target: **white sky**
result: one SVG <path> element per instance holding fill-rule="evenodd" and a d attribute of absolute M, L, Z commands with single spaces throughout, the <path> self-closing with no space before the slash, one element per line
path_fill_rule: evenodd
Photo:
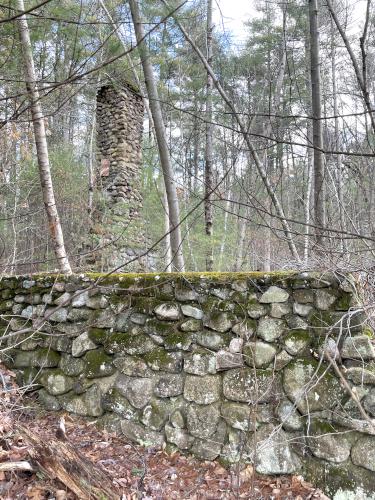
<path fill-rule="evenodd" d="M 231 32 L 236 41 L 240 41 L 244 38 L 245 32 L 243 22 L 253 18 L 256 14 L 255 4 L 257 0 L 214 0 L 214 16 L 217 28 L 222 30 L 224 26 L 225 31 Z M 352 10 L 353 8 L 352 22 L 350 27 L 353 31 L 359 28 L 359 25 L 363 25 L 366 8 L 366 0 L 347 0 Z"/>

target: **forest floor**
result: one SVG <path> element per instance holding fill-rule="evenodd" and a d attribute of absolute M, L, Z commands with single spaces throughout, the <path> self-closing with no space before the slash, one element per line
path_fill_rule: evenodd
<path fill-rule="evenodd" d="M 67 440 L 80 453 L 90 460 L 96 467 L 104 469 L 116 489 L 122 491 L 122 500 L 217 499 L 292 499 L 296 500 L 309 499 L 330 500 L 322 492 L 303 480 L 300 476 L 260 476 L 255 473 L 251 465 L 241 468 L 226 469 L 217 462 L 204 462 L 176 453 L 169 455 L 163 451 L 143 448 L 129 442 L 124 438 L 98 429 L 93 423 L 84 419 L 64 414 Z M 30 396 L 26 397 L 21 394 L 17 387 L 14 374 L 0 365 L 0 500 L 26 499 L 35 500 L 72 500 L 77 498 L 66 486 L 55 479 L 40 472 L 18 471 L 1 472 L 1 464 L 23 460 L 32 463 L 29 447 L 18 432 L 16 427 L 22 425 L 45 442 L 56 438 L 56 434 L 62 413 L 43 411 Z"/>

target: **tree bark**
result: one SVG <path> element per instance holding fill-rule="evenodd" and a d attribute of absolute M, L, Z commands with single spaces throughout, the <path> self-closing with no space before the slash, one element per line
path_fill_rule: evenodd
<path fill-rule="evenodd" d="M 50 438 L 45 441 L 39 436 L 33 433 L 24 427 L 19 426 L 19 430 L 24 440 L 28 447 L 28 452 L 32 459 L 46 476 L 58 479 L 81 500 L 115 500 L 119 499 L 121 495 L 112 482 L 110 477 L 106 473 L 87 458 L 79 453 L 69 442 Z"/>
<path fill-rule="evenodd" d="M 150 106 L 154 124 L 159 154 L 165 185 L 168 202 L 169 213 L 170 233 L 172 256 L 172 266 L 174 270 L 180 271 L 184 271 L 184 262 L 182 250 L 182 242 L 180 226 L 179 205 L 174 175 L 167 143 L 166 132 L 155 78 L 147 47 L 144 41 L 144 31 L 141 19 L 137 0 L 129 0 L 129 2 L 136 38 L 139 45 L 140 54 Z"/>
<path fill-rule="evenodd" d="M 309 0 L 310 49 L 311 92 L 311 97 L 313 124 L 313 155 L 314 177 L 314 212 L 315 238 L 318 250 L 322 250 L 324 238 L 325 210 L 324 197 L 324 167 L 323 144 L 322 128 L 321 89 L 320 66 L 318 19 L 318 5 L 317 0 Z"/>
<path fill-rule="evenodd" d="M 65 248 L 63 234 L 55 199 L 50 167 L 49 157 L 45 129 L 44 118 L 40 102 L 39 93 L 37 88 L 35 71 L 28 24 L 24 14 L 17 19 L 18 27 L 24 62 L 25 68 L 25 72 L 26 86 L 29 98 L 33 125 L 40 179 L 44 204 L 47 216 L 51 240 L 60 271 L 65 274 L 69 274 L 72 272 Z M 16 0 L 17 9 L 23 13 L 25 9 L 23 0 Z"/>
<path fill-rule="evenodd" d="M 213 221 L 212 198 L 212 191 L 213 187 L 212 178 L 213 150 L 212 98 L 213 82 L 211 75 L 207 71 L 206 92 L 206 136 L 205 159 L 205 230 L 207 238 L 206 263 L 206 271 L 213 271 Z M 207 0 L 207 32 L 206 36 L 207 58 L 208 65 L 212 65 L 212 46 L 213 24 L 212 0 Z"/>

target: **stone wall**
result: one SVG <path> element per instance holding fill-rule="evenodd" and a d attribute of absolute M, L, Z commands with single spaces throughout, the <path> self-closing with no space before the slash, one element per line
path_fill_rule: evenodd
<path fill-rule="evenodd" d="M 17 372 L 21 383 L 36 391 L 41 402 L 49 409 L 67 411 L 96 419 L 99 425 L 124 434 L 130 439 L 148 446 L 166 446 L 170 450 L 177 449 L 207 460 L 220 459 L 227 463 L 251 461 L 260 474 L 301 474 L 330 494 L 343 490 L 357 491 L 359 498 L 370 498 L 374 489 L 375 455 L 375 428 L 366 420 L 338 377 L 337 370 L 343 375 L 371 420 L 375 415 L 375 355 L 372 331 L 364 325 L 362 314 L 356 308 L 356 295 L 348 279 L 330 275 L 281 273 L 173 274 L 159 275 L 85 275 L 65 277 L 54 275 L 3 278 L 0 282 L 2 325 L 2 357 L 5 363 Z M 327 360 L 327 356 L 335 360 L 336 371 Z"/>
<path fill-rule="evenodd" d="M 93 215 L 93 226 L 91 230 L 91 241 L 88 247 L 100 249 L 84 257 L 84 265 L 96 270 L 106 270 L 113 269 L 132 259 L 145 250 L 146 244 L 140 213 L 142 209 L 141 174 L 142 164 L 142 154 L 143 106 L 142 97 L 129 85 L 125 83 L 119 87 L 109 84 L 103 86 L 98 90 L 96 119 L 97 133 L 97 170 L 95 178 L 95 199 Z M 125 270 L 144 270 L 149 267 L 146 259 L 140 259 L 125 268 Z"/>

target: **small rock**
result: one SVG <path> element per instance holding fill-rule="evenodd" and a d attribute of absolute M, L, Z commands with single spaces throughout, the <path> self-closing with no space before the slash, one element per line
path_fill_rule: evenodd
<path fill-rule="evenodd" d="M 135 423 L 128 420 L 121 420 L 121 429 L 123 434 L 129 439 L 133 441 L 146 447 L 152 447 L 161 448 L 164 443 L 164 439 L 163 435 L 154 431 L 146 429 L 143 425 Z"/>
<path fill-rule="evenodd" d="M 228 402 L 223 402 L 221 406 L 221 415 L 228 424 L 234 428 L 243 431 L 255 430 L 256 426 L 256 415 L 257 411 L 253 409 L 248 405 L 244 404 Z"/>
<path fill-rule="evenodd" d="M 242 353 L 243 345 L 244 342 L 242 338 L 235 338 L 231 340 L 229 346 L 229 352 L 234 353 Z"/>
<path fill-rule="evenodd" d="M 202 376 L 208 374 L 216 374 L 216 362 L 215 355 L 209 352 L 203 350 L 197 352 L 197 351 L 190 353 L 185 356 L 184 365 L 184 371 L 191 374 L 196 375 Z"/>
<path fill-rule="evenodd" d="M 133 356 L 123 355 L 122 356 L 114 359 L 113 363 L 118 370 L 122 373 L 129 376 L 136 377 L 151 377 L 152 373 L 147 364 L 143 359 Z"/>
<path fill-rule="evenodd" d="M 346 378 L 351 381 L 356 385 L 360 385 L 364 384 L 375 385 L 375 372 L 367 370 L 361 367 L 351 367 L 346 370 L 345 375 Z"/>
<path fill-rule="evenodd" d="M 245 362 L 250 366 L 255 366 L 256 368 L 260 368 L 268 366 L 272 362 L 275 357 L 276 353 L 276 348 L 272 345 L 261 341 L 252 342 L 246 343 L 243 350 Z"/>
<path fill-rule="evenodd" d="M 75 357 L 79 357 L 86 353 L 87 351 L 92 350 L 97 348 L 97 346 L 88 336 L 88 332 L 86 331 L 73 340 L 72 347 L 72 355 Z"/>
<path fill-rule="evenodd" d="M 329 290 L 320 289 L 315 291 L 315 305 L 318 309 L 326 311 L 329 310 L 336 300 L 337 298 L 335 294 L 334 294 Z"/>
<path fill-rule="evenodd" d="M 288 354 L 285 350 L 283 350 L 278 354 L 276 355 L 275 362 L 274 367 L 275 365 L 275 370 L 280 370 L 286 366 L 293 358 L 293 357 Z"/>
<path fill-rule="evenodd" d="M 223 350 L 219 350 L 216 355 L 216 370 L 221 371 L 234 368 L 243 366 L 243 360 L 242 353 L 233 353 Z"/>
<path fill-rule="evenodd" d="M 330 462 L 339 463 L 346 461 L 350 455 L 353 436 L 353 433 L 349 433 L 344 429 L 336 429 L 328 422 L 316 419 L 312 419 L 309 428 L 308 445 L 312 453 L 318 458 L 326 460 Z"/>
<path fill-rule="evenodd" d="M 158 319 L 163 320 L 169 321 L 173 321 L 178 320 L 180 316 L 180 312 L 179 307 L 177 304 L 170 302 L 172 303 L 167 303 L 161 304 L 154 309 L 154 311 Z"/>
<path fill-rule="evenodd" d="M 182 374 L 164 374 L 159 376 L 157 383 L 156 383 L 154 391 L 155 395 L 161 398 L 165 398 L 174 397 L 182 394 L 184 385 L 184 380 Z"/>
<path fill-rule="evenodd" d="M 192 401 L 199 404 L 205 405 L 213 403 L 220 399 L 221 389 L 221 377 L 218 375 L 207 375 L 200 377 L 191 375 L 187 375 L 186 378 L 184 392 L 184 396 L 188 401 Z"/>
<path fill-rule="evenodd" d="M 243 338 L 248 339 L 252 336 L 254 335 L 256 328 L 256 322 L 252 319 L 246 319 L 236 324 L 232 327 L 232 331 L 237 335 Z"/>
<path fill-rule="evenodd" d="M 270 315 L 275 318 L 281 318 L 291 312 L 291 308 L 289 304 L 285 303 L 272 303 L 271 306 Z"/>
<path fill-rule="evenodd" d="M 208 316 L 208 317 L 204 319 L 204 325 L 207 327 L 220 333 L 223 333 L 229 331 L 233 325 L 234 321 L 233 316 L 225 312 L 216 311 L 212 311 Z"/>
<path fill-rule="evenodd" d="M 286 325 L 282 319 L 278 319 L 266 317 L 259 320 L 257 333 L 259 337 L 268 342 L 272 342 L 282 336 L 286 329 Z"/>
<path fill-rule="evenodd" d="M 202 329 L 202 322 L 199 320 L 193 319 L 189 319 L 181 324 L 180 327 L 181 331 L 188 332 L 196 332 Z"/>
<path fill-rule="evenodd" d="M 289 297 L 289 293 L 287 291 L 280 288 L 276 286 L 271 286 L 261 297 L 259 300 L 260 303 L 268 304 L 273 303 L 282 303 L 287 301 Z"/>
<path fill-rule="evenodd" d="M 87 305 L 87 302 L 89 298 L 88 292 L 86 291 L 79 290 L 79 291 L 75 292 L 80 294 L 76 296 L 72 299 L 72 306 L 75 307 L 82 307 Z"/>
<path fill-rule="evenodd" d="M 294 314 L 305 317 L 309 315 L 313 308 L 312 306 L 304 304 L 300 304 L 296 302 L 294 302 L 293 306 L 293 310 Z"/>
<path fill-rule="evenodd" d="M 250 303 L 247 307 L 247 312 L 250 318 L 254 319 L 258 319 L 263 316 L 267 315 L 267 308 L 264 306 L 258 303 Z"/>
<path fill-rule="evenodd" d="M 167 441 L 171 443 L 176 445 L 179 449 L 184 450 L 189 449 L 192 445 L 194 441 L 194 437 L 190 436 L 187 432 L 180 428 L 173 427 L 168 424 L 165 427 L 165 433 Z"/>
<path fill-rule="evenodd" d="M 123 396 L 125 396 L 130 403 L 136 408 L 140 409 L 143 408 L 151 401 L 153 394 L 154 383 L 152 379 L 146 378 L 138 378 L 121 375 L 116 379 L 115 386 Z"/>
<path fill-rule="evenodd" d="M 344 359 L 355 359 L 366 360 L 375 359 L 375 350 L 369 338 L 365 335 L 362 336 L 348 337 L 344 340 L 341 352 L 341 357 Z"/>
<path fill-rule="evenodd" d="M 181 306 L 182 313 L 186 316 L 191 317 L 195 319 L 199 320 L 203 318 L 203 311 L 200 309 L 196 307 L 186 304 L 185 304 Z"/>
<path fill-rule="evenodd" d="M 201 438 L 206 438 L 212 435 L 216 430 L 220 417 L 220 412 L 217 405 L 209 405 L 189 404 L 187 411 L 187 426 L 189 434 Z"/>
<path fill-rule="evenodd" d="M 277 406 L 275 411 L 277 416 L 281 422 L 284 429 L 288 431 L 297 431 L 303 429 L 303 421 L 301 416 L 295 407 L 291 402 L 287 400 L 282 400 Z"/>

